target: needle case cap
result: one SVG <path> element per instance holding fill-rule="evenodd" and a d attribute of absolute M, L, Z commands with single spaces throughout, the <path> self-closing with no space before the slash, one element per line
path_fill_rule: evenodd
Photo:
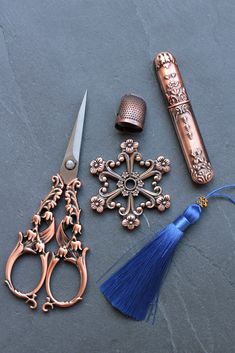
<path fill-rule="evenodd" d="M 127 94 L 122 97 L 121 100 L 118 113 L 117 114 L 115 126 L 118 130 L 130 132 L 140 132 L 143 130 L 145 118 L 146 106 L 144 99 L 136 95 L 132 94 Z"/>

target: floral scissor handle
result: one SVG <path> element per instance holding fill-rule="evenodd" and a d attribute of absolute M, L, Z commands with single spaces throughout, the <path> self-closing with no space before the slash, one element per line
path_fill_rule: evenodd
<path fill-rule="evenodd" d="M 65 199 L 66 203 L 65 207 L 67 214 L 63 219 L 58 228 L 56 234 L 56 238 L 59 248 L 56 253 L 52 253 L 52 257 L 48 267 L 45 281 L 46 285 L 46 289 L 48 296 L 46 301 L 43 305 L 43 311 L 47 312 L 49 308 L 53 309 L 55 306 L 64 307 L 68 307 L 73 305 L 82 299 L 82 296 L 86 288 L 87 282 L 86 255 L 87 250 L 88 252 L 88 247 L 82 248 L 82 243 L 77 238 L 81 233 L 80 214 L 81 210 L 77 200 L 77 193 L 76 189 L 80 188 L 81 184 L 80 179 L 76 178 L 67 185 L 65 193 Z M 56 266 L 62 258 L 65 262 L 69 262 L 76 266 L 80 274 L 80 286 L 74 298 L 68 301 L 62 301 L 56 300 L 52 293 L 50 283 L 52 274 Z M 72 238 L 67 237 L 66 231 L 70 227 L 72 231 Z"/>
<path fill-rule="evenodd" d="M 37 307 L 36 297 L 38 292 L 44 283 L 46 277 L 49 252 L 45 252 L 45 244 L 51 240 L 55 233 L 55 220 L 52 211 L 56 205 L 62 194 L 64 186 L 64 182 L 59 175 L 57 175 L 52 177 L 53 185 L 51 190 L 43 201 L 42 200 L 38 210 L 32 219 L 33 227 L 24 234 L 19 231 L 19 238 L 15 248 L 10 255 L 6 263 L 5 282 L 13 294 L 20 298 L 25 299 L 32 309 L 36 309 Z M 14 265 L 18 258 L 25 254 L 31 254 L 40 256 L 42 268 L 41 277 L 38 283 L 34 289 L 28 292 L 24 293 L 15 288 L 12 279 L 12 272 Z M 40 232 L 40 228 L 44 225 L 42 223 L 46 224 L 46 228 Z"/>

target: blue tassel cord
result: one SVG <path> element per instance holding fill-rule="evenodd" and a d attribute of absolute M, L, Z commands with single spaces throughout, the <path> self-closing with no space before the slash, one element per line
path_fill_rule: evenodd
<path fill-rule="evenodd" d="M 152 240 L 146 245 L 122 267 L 100 286 L 100 290 L 113 307 L 117 309 L 124 314 L 136 320 L 144 320 L 152 303 L 157 301 L 160 291 L 160 287 L 177 246 L 187 228 L 194 224 L 200 219 L 203 205 L 202 202 L 200 207 L 199 204 L 193 204 L 187 207 L 183 214 L 177 218 L 174 222 L 168 225 L 161 231 L 155 234 Z M 215 190 L 208 194 L 203 200 L 205 203 L 210 198 L 217 197 L 226 199 L 235 204 L 235 200 L 229 195 L 220 193 L 221 190 L 234 188 L 235 184 L 222 187 Z"/>

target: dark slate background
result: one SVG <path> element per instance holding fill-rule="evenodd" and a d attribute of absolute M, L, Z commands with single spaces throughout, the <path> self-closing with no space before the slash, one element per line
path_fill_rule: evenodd
<path fill-rule="evenodd" d="M 223 184 L 235 182 L 234 78 L 235 74 L 234 58 L 235 8 L 234 1 L 173 0 L 159 1 L 122 0 L 118 1 L 72 0 L 0 0 L 0 179 L 1 219 L 0 254 L 1 283 L 0 290 L 0 353 L 39 352 L 96 353 L 234 353 L 235 299 L 234 295 L 235 277 L 235 233 L 234 206 L 224 201 L 213 201 L 200 222 L 189 231 L 179 247 L 161 293 L 156 326 L 130 320 L 115 312 L 106 302 L 98 290 L 97 280 L 127 249 L 172 220 L 198 195 Z M 89 284 L 83 303 L 66 310 L 56 309 L 45 316 L 40 309 L 32 311 L 21 301 L 16 299 L 3 284 L 5 262 L 16 242 L 18 230 L 25 231 L 30 224 L 31 216 L 50 187 L 50 177 L 58 171 L 75 118 L 86 88 L 89 94 L 80 173 L 84 185 L 78 196 L 82 207 L 83 242 L 91 248 L 88 258 Z M 127 137 L 114 130 L 114 120 L 121 96 L 129 91 L 144 96 L 147 103 L 146 125 L 143 133 L 133 136 L 140 142 L 141 150 L 145 158 L 153 158 L 162 153 L 172 160 L 172 173 L 161 181 L 165 191 L 172 195 L 172 208 L 162 216 L 152 210 L 147 212 L 140 228 L 131 234 L 123 230 L 116 212 L 105 212 L 101 217 L 89 209 L 89 199 L 98 189 L 98 181 L 89 174 L 89 161 L 98 155 L 113 159 L 119 151 L 119 144 Z M 216 174 L 215 180 L 206 187 L 198 187 L 191 182 L 170 120 L 154 75 L 152 60 L 155 54 L 163 50 L 169 50 L 176 56 Z M 75 292 L 77 283 L 76 270 L 63 264 L 53 278 L 53 288 L 59 298 L 70 298 Z M 39 261 L 26 257 L 19 265 L 14 273 L 15 282 L 19 288 L 30 289 L 39 277 Z M 46 295 L 44 289 L 39 294 L 39 305 Z"/>

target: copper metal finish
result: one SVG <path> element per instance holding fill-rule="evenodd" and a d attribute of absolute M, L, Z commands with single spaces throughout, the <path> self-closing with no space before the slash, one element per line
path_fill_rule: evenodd
<path fill-rule="evenodd" d="M 214 174 L 206 149 L 191 106 L 176 60 L 172 54 L 168 52 L 162 52 L 155 57 L 154 62 L 157 76 L 160 83 L 161 89 L 168 103 L 168 109 L 174 125 L 178 138 L 180 142 L 185 159 L 192 179 L 195 183 L 202 184 L 206 184 L 213 178 Z"/>
<path fill-rule="evenodd" d="M 47 269 L 46 282 L 46 289 L 48 296 L 42 307 L 44 312 L 54 308 L 54 306 L 67 307 L 74 305 L 78 301 L 82 300 L 82 296 L 86 288 L 87 283 L 86 254 L 88 247 L 83 248 L 81 242 L 77 238 L 81 233 L 80 214 L 81 210 L 77 201 L 77 193 L 76 189 L 80 189 L 81 183 L 77 177 L 69 183 L 66 188 L 65 195 L 66 204 L 65 207 L 67 214 L 62 221 L 59 226 L 56 233 L 56 239 L 59 246 L 58 251 L 52 254 L 52 258 Z M 50 285 L 52 273 L 61 259 L 76 266 L 80 274 L 80 286 L 76 295 L 74 298 L 68 301 L 62 301 L 56 300 L 52 293 Z M 70 228 L 72 231 L 72 237 L 70 238 L 65 232 Z"/>
<path fill-rule="evenodd" d="M 116 122 L 115 127 L 121 131 L 136 132 L 142 131 L 143 129 L 145 117 L 146 108 L 146 104 L 144 100 L 140 97 L 133 94 L 124 95 L 121 99 L 119 110 L 116 118 Z"/>
<path fill-rule="evenodd" d="M 25 299 L 32 309 L 36 309 L 37 307 L 36 297 L 45 280 L 47 269 L 47 264 L 49 252 L 45 252 L 45 244 L 54 236 L 55 230 L 55 220 L 52 211 L 56 205 L 62 194 L 64 186 L 64 182 L 60 176 L 57 175 L 52 177 L 53 185 L 51 190 L 42 202 L 38 210 L 32 219 L 33 227 L 24 234 L 19 231 L 19 239 L 17 245 L 10 255 L 7 261 L 5 275 L 6 277 L 5 282 L 13 294 L 20 298 Z M 28 253 L 40 256 L 42 267 L 42 271 L 40 280 L 35 289 L 27 293 L 23 293 L 15 288 L 11 277 L 14 264 L 19 257 Z M 38 228 L 43 225 L 43 223 L 46 223 L 46 227 L 41 233 Z"/>
<path fill-rule="evenodd" d="M 78 239 L 81 233 L 80 214 L 81 210 L 77 200 L 77 191 L 81 186 L 80 180 L 76 177 L 78 169 L 85 110 L 87 93 L 85 93 L 79 112 L 78 117 L 67 148 L 59 174 L 52 177 L 53 185 L 51 190 L 44 200 L 42 201 L 38 210 L 32 219 L 33 227 L 24 234 L 20 232 L 18 242 L 15 248 L 10 255 L 7 262 L 5 274 L 6 278 L 5 282 L 13 294 L 22 299 L 26 300 L 32 310 L 37 308 L 36 296 L 38 292 L 45 282 L 48 296 L 43 306 L 43 312 L 47 311 L 55 306 L 64 307 L 69 307 L 81 300 L 87 284 L 87 272 L 85 259 L 88 248 L 82 247 L 82 243 Z M 61 259 L 76 266 L 80 274 L 80 283 L 77 294 L 70 301 L 62 301 L 56 300 L 52 293 L 50 283 L 53 271 Z M 24 293 L 15 288 L 11 278 L 13 267 L 17 259 L 21 256 L 28 253 L 40 256 L 42 267 L 41 277 L 36 287 L 30 292 Z M 61 197 L 65 188 L 65 206 L 66 214 L 56 232 L 55 220 L 53 211 Z M 52 258 L 48 265 L 49 252 L 45 252 L 45 245 L 55 234 L 59 248 L 57 252 L 52 254 Z M 68 229 L 71 229 L 71 236 L 68 235 Z M 41 230 L 44 222 L 44 230 Z"/>
<path fill-rule="evenodd" d="M 103 212 L 105 208 L 112 209 L 117 208 L 120 215 L 123 219 L 121 224 L 129 230 L 132 230 L 139 226 L 140 222 L 139 217 L 144 212 L 144 208 L 156 208 L 160 213 L 170 207 L 170 196 L 163 194 L 162 189 L 158 184 L 164 174 L 170 171 L 170 161 L 161 155 L 155 160 L 148 159 L 144 161 L 138 149 L 139 144 L 131 139 L 128 139 L 120 145 L 122 151 L 118 156 L 116 161 L 112 160 L 104 161 L 100 156 L 90 163 L 90 173 L 98 176 L 102 186 L 99 190 L 98 194 L 91 198 L 91 208 L 99 213 Z M 119 174 L 116 170 L 120 165 L 126 163 L 126 170 Z M 109 190 L 109 178 L 114 180 L 116 184 L 116 188 Z M 138 195 L 148 200 L 140 202 L 136 207 L 135 199 Z M 147 190 L 145 183 L 150 177 L 153 190 Z M 114 200 L 120 196 L 126 199 L 125 204 Z M 137 170 L 133 167 L 138 166 Z"/>

